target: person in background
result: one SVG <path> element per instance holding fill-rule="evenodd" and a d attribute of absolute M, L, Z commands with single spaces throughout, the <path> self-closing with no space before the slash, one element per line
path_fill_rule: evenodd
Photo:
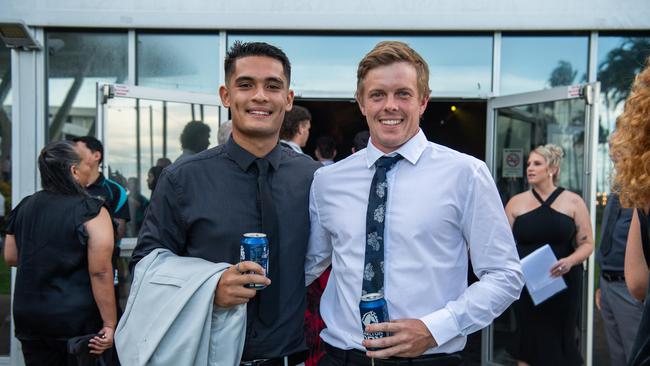
<path fill-rule="evenodd" d="M 77 148 L 81 151 L 83 163 L 90 169 L 91 173 L 90 183 L 85 187 L 89 194 L 94 197 L 98 197 L 104 200 L 109 208 L 112 217 L 117 223 L 117 231 L 115 237 L 116 243 L 126 234 L 126 223 L 130 220 L 128 202 L 128 196 L 124 187 L 113 180 L 105 178 L 100 169 L 104 156 L 104 151 L 103 144 L 98 140 L 91 136 L 75 137 L 72 141 L 76 143 Z"/>
<path fill-rule="evenodd" d="M 294 105 L 291 110 L 285 114 L 280 133 L 280 144 L 293 150 L 298 153 L 303 153 L 302 149 L 306 144 L 308 139 L 311 126 L 311 113 L 305 108 L 300 106 Z"/>
<path fill-rule="evenodd" d="M 321 313 L 327 327 L 321 333 L 327 352 L 320 366 L 389 364 L 438 365 L 460 365 L 467 334 L 487 326 L 519 296 L 524 281 L 512 236 L 492 176 L 482 161 L 428 141 L 420 128 L 420 121 L 429 100 L 429 69 L 423 58 L 404 42 L 379 42 L 360 62 L 357 71 L 357 102 L 367 121 L 371 136 L 368 147 L 335 164 L 323 167 L 316 172 L 310 194 L 311 232 L 305 265 L 307 285 L 311 283 L 331 264 L 331 274 L 321 301 Z M 383 296 L 390 321 L 379 322 L 373 311 L 360 318 L 361 299 L 366 295 Z M 479 280 L 468 287 L 467 280 L 469 256 Z M 364 333 L 388 332 L 389 336 L 364 338 Z M 376 359 L 390 358 L 386 363 Z"/>
<path fill-rule="evenodd" d="M 367 147 L 369 138 L 370 138 L 370 133 L 366 130 L 358 132 L 354 137 L 353 140 L 353 145 L 351 149 L 352 154 L 356 153 L 358 151 Z"/>
<path fill-rule="evenodd" d="M 334 163 L 334 159 L 337 155 L 336 144 L 335 140 L 330 136 L 322 136 L 317 139 L 316 146 L 315 154 L 318 161 L 325 166 L 330 165 Z"/>
<path fill-rule="evenodd" d="M 163 169 L 163 167 L 158 166 L 154 166 L 149 169 L 147 177 L 147 185 L 151 192 L 151 196 L 153 193 L 157 184 L 159 178 L 162 173 Z"/>
<path fill-rule="evenodd" d="M 218 145 L 222 145 L 226 143 L 230 137 L 232 130 L 232 122 L 233 121 L 229 120 L 222 123 L 219 127 L 218 133 L 217 135 Z"/>
<path fill-rule="evenodd" d="M 211 130 L 208 125 L 200 121 L 189 121 L 184 127 L 180 137 L 182 153 L 177 159 L 177 161 L 185 157 L 190 156 L 205 150 L 210 146 L 210 134 Z"/>
<path fill-rule="evenodd" d="M 596 255 L 601 271 L 599 286 L 595 294 L 595 303 L 601 314 L 607 337 L 611 365 L 625 365 L 630 356 L 633 343 L 640 322 L 643 309 L 643 304 L 631 295 L 625 283 L 624 270 L 624 263 L 627 240 L 633 209 L 627 208 L 622 208 L 617 194 L 613 192 L 608 197 L 602 220 L 600 245 Z"/>
<path fill-rule="evenodd" d="M 144 219 L 144 215 L 146 211 L 149 201 L 141 192 L 139 179 L 130 176 L 127 181 L 127 185 L 129 192 L 128 197 L 131 220 L 127 224 L 127 235 L 130 237 L 137 237 L 141 226 Z"/>
<path fill-rule="evenodd" d="M 157 159 L 156 166 L 163 168 L 164 168 L 172 164 L 171 160 L 169 158 L 165 157 L 160 157 L 162 158 Z"/>
<path fill-rule="evenodd" d="M 622 207 L 635 207 L 629 231 L 624 268 L 625 282 L 631 294 L 639 301 L 644 301 L 644 309 L 627 366 L 650 365 L 650 300 L 647 293 L 649 280 L 650 244 L 650 112 L 650 58 L 647 59 L 645 68 L 636 76 L 629 96 L 625 103 L 624 111 L 617 119 L 616 128 L 610 140 L 610 152 L 615 168 L 614 186 L 618 188 Z"/>
<path fill-rule="evenodd" d="M 576 333 L 580 303 L 582 264 L 593 252 L 594 244 L 590 217 L 586 205 L 580 196 L 557 186 L 559 180 L 561 160 L 564 154 L 561 148 L 550 143 L 536 148 L 530 153 L 526 169 L 527 179 L 531 189 L 512 197 L 505 208 L 517 245 L 519 256 L 523 258 L 548 243 L 558 260 L 548 269 L 552 277 L 563 277 L 567 285 L 566 290 L 535 306 L 526 288 L 519 300 L 514 303 L 517 328 L 514 343 L 509 350 L 520 366 L 525 365 L 581 365 L 582 361 L 576 340 Z"/>
<path fill-rule="evenodd" d="M 89 196 L 85 189 L 93 175 L 71 141 L 57 141 L 49 144 L 39 153 L 38 163 L 43 189 L 23 199 L 9 215 L 5 241 L 4 256 L 6 263 L 17 268 L 13 304 L 15 335 L 21 342 L 26 366 L 67 366 L 75 364 L 67 350 L 67 343 L 70 338 L 91 334 L 98 334 L 89 340 L 90 353 L 98 355 L 112 347 L 116 321 L 116 307 L 113 289 L 113 272 L 111 260 L 114 245 L 113 230 L 110 215 L 102 200 Z"/>

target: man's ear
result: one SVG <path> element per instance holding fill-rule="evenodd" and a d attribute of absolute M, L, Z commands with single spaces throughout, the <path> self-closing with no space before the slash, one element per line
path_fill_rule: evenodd
<path fill-rule="evenodd" d="M 294 96 L 294 91 L 291 89 L 289 89 L 287 96 L 287 103 L 285 107 L 285 112 L 289 111 L 291 110 L 293 106 Z"/>
<path fill-rule="evenodd" d="M 221 85 L 219 89 L 219 93 L 222 103 L 223 107 L 229 108 L 230 106 L 230 98 L 228 89 L 225 85 Z"/>

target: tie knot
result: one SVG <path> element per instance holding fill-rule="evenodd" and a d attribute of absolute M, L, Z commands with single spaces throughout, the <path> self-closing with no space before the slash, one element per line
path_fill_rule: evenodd
<path fill-rule="evenodd" d="M 255 161 L 258 171 L 258 175 L 263 176 L 264 176 L 268 175 L 269 165 L 269 161 L 264 158 L 259 158 L 255 160 Z"/>
<path fill-rule="evenodd" d="M 385 156 L 378 159 L 375 163 L 376 167 L 379 168 L 383 168 L 387 170 L 390 170 L 397 162 L 403 158 L 401 155 L 398 154 L 392 157 L 387 157 Z"/>

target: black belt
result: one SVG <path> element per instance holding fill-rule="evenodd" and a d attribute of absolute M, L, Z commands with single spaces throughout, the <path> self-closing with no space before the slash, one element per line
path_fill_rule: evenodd
<path fill-rule="evenodd" d="M 299 352 L 291 355 L 282 357 L 267 359 L 259 359 L 247 361 L 241 361 L 239 366 L 285 366 L 285 359 L 287 365 L 292 366 L 298 365 L 305 361 L 307 356 L 306 352 Z"/>
<path fill-rule="evenodd" d="M 462 365 L 462 356 L 459 352 L 448 354 L 436 354 L 424 355 L 414 358 L 404 358 L 394 357 L 386 359 L 374 359 L 374 363 L 364 352 L 357 350 L 344 350 L 337 348 L 325 343 L 327 355 L 344 362 L 347 365 L 373 365 L 377 366 L 386 365 L 411 365 L 452 366 Z"/>
<path fill-rule="evenodd" d="M 624 282 L 625 280 L 624 272 L 620 271 L 608 271 L 604 270 L 600 272 L 602 276 L 607 282 Z"/>

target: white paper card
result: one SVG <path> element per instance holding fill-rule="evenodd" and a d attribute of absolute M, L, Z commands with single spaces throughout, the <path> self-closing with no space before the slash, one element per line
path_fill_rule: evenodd
<path fill-rule="evenodd" d="M 521 260 L 522 269 L 526 286 L 534 304 L 537 305 L 559 292 L 567 288 L 566 283 L 562 277 L 552 277 L 550 273 L 550 268 L 558 261 L 549 245 L 545 244 Z"/>

